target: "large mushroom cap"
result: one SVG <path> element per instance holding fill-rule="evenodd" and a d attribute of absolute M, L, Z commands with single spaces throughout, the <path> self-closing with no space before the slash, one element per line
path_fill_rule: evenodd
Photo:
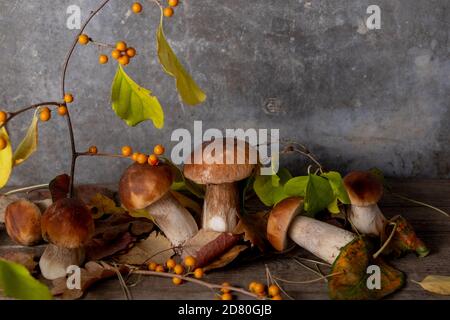
<path fill-rule="evenodd" d="M 377 203 L 381 199 L 383 192 L 383 187 L 380 181 L 370 172 L 355 171 L 350 173 L 345 177 L 343 181 L 351 202 L 353 205 L 360 206 L 369 206 Z"/>
<path fill-rule="evenodd" d="M 293 219 L 300 213 L 303 208 L 303 198 L 296 197 L 292 197 L 283 200 L 276 205 L 272 210 L 269 216 L 267 226 L 267 237 L 269 241 L 276 250 L 281 251 L 285 250 L 289 244 L 288 235 L 289 228 Z"/>
<path fill-rule="evenodd" d="M 172 170 L 169 165 L 163 164 L 156 166 L 151 166 L 147 164 L 140 164 L 134 163 L 133 165 L 129 166 L 120 179 L 119 188 L 119 194 L 122 205 L 128 210 L 140 210 L 145 208 L 157 201 L 169 191 L 174 178 Z"/>
<path fill-rule="evenodd" d="M 28 246 L 33 245 L 41 241 L 41 211 L 35 204 L 25 199 L 20 199 L 8 205 L 5 212 L 5 220 L 6 230 L 11 239 L 20 244 Z"/>
<path fill-rule="evenodd" d="M 43 238 L 47 241 L 61 247 L 73 249 L 84 246 L 91 238 L 94 232 L 94 224 L 91 212 L 90 211 L 83 202 L 75 199 L 63 198 L 55 202 L 46 210 L 41 219 L 42 233 Z"/>
<path fill-rule="evenodd" d="M 205 142 L 196 150 L 190 156 L 184 167 L 184 173 L 185 177 L 199 184 L 215 184 L 230 183 L 242 180 L 250 176 L 256 165 L 257 159 L 257 151 L 245 141 L 234 139 L 235 140 L 228 139 L 231 143 L 227 149 L 227 139 L 215 139 L 211 141 Z M 194 153 L 202 153 L 202 163 L 195 163 Z M 234 149 L 233 155 L 226 152 L 230 149 Z M 255 159 L 252 160 L 252 153 Z"/>

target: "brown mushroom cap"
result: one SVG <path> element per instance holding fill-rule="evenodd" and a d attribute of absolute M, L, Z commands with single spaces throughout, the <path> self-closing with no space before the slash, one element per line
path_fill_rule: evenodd
<path fill-rule="evenodd" d="M 343 181 L 346 189 L 348 193 L 352 205 L 361 206 L 369 206 L 377 203 L 381 199 L 383 192 L 383 186 L 377 178 L 371 172 L 355 171 L 346 175 Z"/>
<path fill-rule="evenodd" d="M 84 246 L 91 238 L 94 232 L 94 224 L 91 212 L 85 204 L 77 199 L 64 198 L 58 200 L 49 207 L 42 216 L 42 235 L 45 240 L 56 245 L 56 246 L 73 249 Z"/>
<path fill-rule="evenodd" d="M 121 177 L 119 185 L 119 194 L 122 205 L 128 210 L 139 210 L 144 209 L 164 196 L 170 189 L 174 178 L 172 170 L 168 164 L 160 164 L 157 166 L 151 166 L 147 164 L 142 164 L 135 163 L 128 167 Z"/>
<path fill-rule="evenodd" d="M 297 197 L 292 197 L 283 200 L 276 205 L 272 210 L 269 216 L 267 226 L 267 237 L 269 241 L 276 250 L 281 251 L 285 250 L 287 247 L 289 242 L 288 235 L 289 228 L 292 221 L 301 211 L 303 208 L 303 198 Z"/>
<path fill-rule="evenodd" d="M 242 180 L 250 176 L 257 164 L 250 163 L 250 152 L 257 152 L 245 141 L 239 141 L 234 138 L 234 158 L 231 163 L 227 163 L 227 156 L 226 139 L 216 139 L 211 141 L 205 142 L 189 156 L 190 161 L 185 161 L 187 162 L 184 166 L 184 173 L 185 177 L 199 184 L 215 184 L 230 183 Z M 203 155 L 201 164 L 194 163 L 194 154 L 201 151 Z M 244 159 L 239 159 L 237 154 L 244 154 Z M 214 159 L 218 159 L 220 163 L 214 163 Z M 216 155 L 216 151 L 221 153 Z M 213 152 L 204 152 L 211 150 Z M 222 144 L 221 149 L 219 144 Z M 243 163 L 237 163 L 239 161 Z"/>
<path fill-rule="evenodd" d="M 35 204 L 25 199 L 20 199 L 9 204 L 6 209 L 5 216 L 5 222 L 6 230 L 11 239 L 21 245 L 30 246 L 38 243 L 42 240 L 41 231 L 41 211 Z"/>

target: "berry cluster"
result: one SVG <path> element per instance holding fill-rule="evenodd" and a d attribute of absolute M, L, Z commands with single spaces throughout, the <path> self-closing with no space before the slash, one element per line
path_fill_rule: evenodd
<path fill-rule="evenodd" d="M 153 166 L 155 166 L 159 164 L 159 160 L 158 156 L 164 154 L 165 150 L 165 148 L 161 145 L 159 144 L 154 147 L 153 154 L 149 155 L 147 155 L 143 153 L 135 152 L 133 153 L 132 149 L 130 146 L 126 146 L 122 147 L 122 155 L 126 157 L 131 157 L 132 160 L 140 164 L 144 164 L 147 163 Z"/>
<path fill-rule="evenodd" d="M 178 6 L 179 2 L 178 0 L 168 0 L 167 3 L 168 3 L 168 7 L 164 8 L 163 13 L 165 17 L 172 17 L 174 13 L 174 8 Z"/>
<path fill-rule="evenodd" d="M 282 300 L 281 294 L 280 293 L 280 289 L 277 285 L 273 284 L 268 287 L 266 293 L 266 287 L 264 284 L 257 282 L 251 282 L 249 286 L 249 291 L 256 294 L 261 297 L 265 297 L 268 296 L 273 300 Z"/>
<path fill-rule="evenodd" d="M 168 259 L 164 265 L 159 264 L 152 262 L 148 263 L 148 267 L 149 271 L 164 272 L 168 271 L 180 276 L 186 276 L 193 275 L 195 278 L 200 279 L 204 276 L 204 272 L 202 268 L 195 268 L 191 273 L 191 270 L 195 267 L 196 263 L 196 259 L 191 256 L 187 256 L 184 260 L 184 264 L 177 264 L 174 259 Z M 172 280 L 173 284 L 177 285 L 181 285 L 184 281 L 178 277 L 173 277 Z"/>
<path fill-rule="evenodd" d="M 115 49 L 111 52 L 111 56 L 115 59 L 122 65 L 128 65 L 131 59 L 135 57 L 137 52 L 135 51 L 137 50 L 132 47 L 128 47 L 126 43 L 124 41 L 120 41 L 116 43 Z"/>

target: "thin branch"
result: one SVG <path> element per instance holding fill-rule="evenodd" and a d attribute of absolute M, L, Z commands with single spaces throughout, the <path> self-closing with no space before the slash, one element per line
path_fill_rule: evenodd
<path fill-rule="evenodd" d="M 61 102 L 57 102 L 51 101 L 53 102 L 44 102 L 36 104 L 34 104 L 30 106 L 23 107 L 16 111 L 12 112 L 8 112 L 8 116 L 5 122 L 1 123 L 0 125 L 0 129 L 5 126 L 6 126 L 6 124 L 18 115 L 30 110 L 45 106 L 60 106 L 61 104 Z"/>
<path fill-rule="evenodd" d="M 423 202 L 412 199 L 409 198 L 396 193 L 393 193 L 391 194 L 399 198 L 416 204 L 426 207 L 430 208 L 440 213 L 441 213 L 447 217 L 450 217 L 450 215 L 446 212 L 438 208 Z"/>
<path fill-rule="evenodd" d="M 168 278 L 178 278 L 184 281 L 194 283 L 206 287 L 210 289 L 222 289 L 223 287 L 222 285 L 214 284 L 193 278 L 174 274 L 170 273 L 142 270 L 132 270 L 131 273 L 136 274 L 147 275 Z M 241 288 L 230 286 L 226 287 L 231 291 L 240 293 L 244 295 L 252 297 L 256 299 L 265 299 L 257 295 L 245 290 Z"/>
<path fill-rule="evenodd" d="M 37 190 L 41 189 L 48 188 L 49 184 L 47 183 L 48 184 L 44 184 L 38 185 L 30 186 L 22 188 L 11 190 L 3 194 L 4 195 L 6 196 L 13 195 L 13 194 L 26 192 L 28 193 Z"/>
<path fill-rule="evenodd" d="M 385 242 L 378 251 L 374 254 L 373 253 L 373 258 L 376 259 L 384 250 L 388 245 L 392 239 L 394 235 L 398 225 L 397 223 L 393 223 L 394 226 L 391 232 L 391 233 Z"/>
<path fill-rule="evenodd" d="M 325 275 L 315 279 L 303 281 L 293 281 L 284 279 L 274 276 L 272 277 L 275 279 L 286 283 L 299 284 L 307 284 L 317 282 L 323 280 L 324 278 L 328 278 L 345 273 L 343 272 L 337 272 L 327 275 Z"/>
<path fill-rule="evenodd" d="M 76 155 L 78 157 L 82 156 L 95 157 L 103 157 L 118 158 L 122 158 L 126 159 L 130 158 L 130 157 L 117 154 L 98 153 L 82 152 L 77 152 Z"/>

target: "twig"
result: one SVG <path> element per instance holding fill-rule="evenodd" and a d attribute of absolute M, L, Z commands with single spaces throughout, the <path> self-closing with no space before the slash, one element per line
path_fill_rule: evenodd
<path fill-rule="evenodd" d="M 125 156 L 117 154 L 98 153 L 83 152 L 77 152 L 76 155 L 78 157 L 82 156 L 97 157 L 104 157 L 121 158 L 130 158 L 127 156 Z"/>
<path fill-rule="evenodd" d="M 37 190 L 41 189 L 48 188 L 49 184 L 40 184 L 42 185 L 38 185 L 30 186 L 22 188 L 11 190 L 3 194 L 3 195 L 7 196 L 12 195 L 18 193 L 26 192 L 28 193 Z"/>
<path fill-rule="evenodd" d="M 315 279 L 303 281 L 293 281 L 284 279 L 274 276 L 272 277 L 275 279 L 283 282 L 295 284 L 307 284 L 317 282 L 323 280 L 324 278 L 328 278 L 345 273 L 343 272 L 337 272 L 331 274 L 325 275 Z"/>
<path fill-rule="evenodd" d="M 271 273 L 269 268 L 268 268 L 267 264 L 265 264 L 266 272 L 267 275 L 270 280 L 270 282 L 275 284 L 280 290 L 283 293 L 290 299 L 292 300 L 296 300 L 290 296 L 282 287 L 273 277 Z M 269 283 L 267 286 L 269 287 Z"/>
<path fill-rule="evenodd" d="M 393 193 L 391 194 L 399 198 L 413 203 L 418 204 L 422 206 L 430 208 L 440 213 L 441 213 L 447 217 L 450 217 L 450 215 L 446 212 L 438 208 L 426 203 L 412 199 L 409 198 L 396 193 Z"/>
<path fill-rule="evenodd" d="M 305 261 L 313 263 L 320 265 L 324 265 L 325 266 L 330 267 L 332 266 L 328 263 L 315 260 L 311 259 L 304 258 L 300 257 L 296 257 L 293 259 L 296 259 Z"/>
<path fill-rule="evenodd" d="M 0 125 L 0 129 L 5 126 L 10 121 L 18 115 L 30 110 L 45 106 L 59 106 L 63 103 L 59 102 L 51 101 L 53 102 L 44 102 L 25 107 L 19 108 L 19 110 L 12 112 L 8 112 L 8 116 L 6 120 L 2 123 Z"/>
<path fill-rule="evenodd" d="M 380 249 L 374 254 L 373 253 L 373 258 L 376 259 L 384 250 L 388 245 L 392 239 L 394 235 L 398 225 L 396 224 L 398 223 L 393 223 L 394 226 L 389 236 Z"/>
<path fill-rule="evenodd" d="M 119 282 L 127 300 L 132 300 L 131 292 L 129 291 L 128 287 L 123 278 L 121 273 L 117 268 L 115 263 L 113 269 L 115 271 L 118 277 Z"/>
<path fill-rule="evenodd" d="M 323 277 L 324 275 L 303 263 L 299 261 L 294 258 L 293 259 L 294 261 L 301 266 L 314 273 L 314 274 L 320 276 L 318 277 Z M 327 282 L 327 280 L 328 279 L 324 278 L 325 282 Z M 317 264 L 316 265 L 317 267 Z"/>
<path fill-rule="evenodd" d="M 222 285 L 214 284 L 193 278 L 174 274 L 170 273 L 142 270 L 132 270 L 131 273 L 137 274 L 154 276 L 168 278 L 178 278 L 182 280 L 187 282 L 191 282 L 208 288 L 212 290 L 213 289 L 222 289 L 223 287 Z M 241 288 L 231 286 L 227 286 L 228 290 L 236 292 L 252 297 L 256 299 L 266 299 Z"/>

